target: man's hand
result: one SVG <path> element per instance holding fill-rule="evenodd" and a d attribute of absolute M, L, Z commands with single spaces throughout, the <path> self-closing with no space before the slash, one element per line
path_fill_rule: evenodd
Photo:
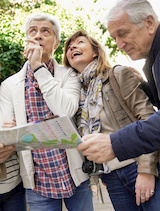
<path fill-rule="evenodd" d="M 0 144 L 0 164 L 4 162 L 4 161 L 8 159 L 8 158 L 13 152 L 16 148 L 16 147 L 11 145 L 5 146 L 1 143 Z"/>
<path fill-rule="evenodd" d="M 133 67 L 129 67 L 134 73 L 138 79 L 141 83 L 145 80 L 144 79 L 139 71 L 138 71 L 134 68 Z"/>
<path fill-rule="evenodd" d="M 11 128 L 16 126 L 16 120 L 14 118 L 13 121 L 8 122 L 4 122 L 2 126 L 3 129 Z"/>
<path fill-rule="evenodd" d="M 24 52 L 24 56 L 29 59 L 30 64 L 33 71 L 35 69 L 41 65 L 42 65 L 42 57 L 43 49 L 40 45 L 38 41 L 34 40 L 32 40 L 28 39 L 27 42 L 27 47 L 26 47 Z"/>
<path fill-rule="evenodd" d="M 16 148 L 16 147 L 11 145 L 5 146 L 1 143 L 0 144 L 0 163 L 2 163 L 6 160 L 7 160 L 8 157 L 13 153 Z M 3 129 L 11 128 L 16 126 L 16 121 L 14 118 L 13 121 L 8 122 L 4 122 L 2 126 Z"/>
<path fill-rule="evenodd" d="M 88 160 L 91 160 L 97 163 L 105 163 L 115 158 L 115 155 L 113 151 L 111 143 L 110 136 L 105 134 L 99 133 L 94 133 L 96 134 L 91 134 L 84 136 L 83 135 L 82 141 L 83 139 L 83 143 L 80 143 L 77 148 L 80 151 L 82 151 L 83 155 L 87 157 Z"/>

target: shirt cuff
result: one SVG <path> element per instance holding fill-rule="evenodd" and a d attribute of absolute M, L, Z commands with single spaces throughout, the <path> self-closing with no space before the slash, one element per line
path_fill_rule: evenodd
<path fill-rule="evenodd" d="M 38 67 L 33 71 L 34 73 L 40 69 L 43 68 L 47 68 L 45 64 L 43 64 Z"/>

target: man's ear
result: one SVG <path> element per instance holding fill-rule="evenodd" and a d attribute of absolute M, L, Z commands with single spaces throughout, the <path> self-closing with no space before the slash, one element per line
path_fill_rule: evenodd
<path fill-rule="evenodd" d="M 54 50 L 56 50 L 58 48 L 60 41 L 61 40 L 57 40 L 54 46 Z"/>
<path fill-rule="evenodd" d="M 146 19 L 146 23 L 149 34 L 151 35 L 155 33 L 157 27 L 157 23 L 156 25 L 155 20 L 153 16 L 151 15 L 149 15 Z"/>

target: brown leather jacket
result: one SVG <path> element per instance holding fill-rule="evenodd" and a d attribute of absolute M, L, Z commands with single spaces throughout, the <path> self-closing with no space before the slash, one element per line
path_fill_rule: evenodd
<path fill-rule="evenodd" d="M 125 66 L 117 66 L 114 70 L 114 74 L 117 81 L 119 85 L 121 94 L 123 98 L 133 114 L 138 119 L 145 120 L 151 115 L 155 112 L 151 103 L 146 95 L 140 87 L 140 83 L 137 78 L 132 71 L 132 70 Z M 131 123 L 132 122 L 123 109 L 115 95 L 111 86 L 108 79 L 108 72 L 105 72 L 103 80 L 103 87 L 102 91 L 103 95 L 104 109 L 100 113 L 101 128 L 101 132 L 104 133 L 110 134 Z M 143 155 L 135 159 L 130 159 L 126 161 L 119 162 L 117 158 L 113 159 L 113 160 L 108 162 L 107 164 L 111 170 L 115 170 L 128 165 L 136 161 L 138 162 L 138 172 L 145 173 L 149 173 L 158 176 L 157 164 L 158 160 L 158 151 L 152 153 Z"/>

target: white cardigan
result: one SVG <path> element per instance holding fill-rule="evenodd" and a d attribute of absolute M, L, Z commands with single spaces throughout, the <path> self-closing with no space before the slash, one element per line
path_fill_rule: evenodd
<path fill-rule="evenodd" d="M 46 68 L 42 68 L 38 70 L 35 74 L 35 78 L 37 79 L 40 89 L 47 104 L 51 111 L 55 114 L 67 114 L 71 119 L 77 110 L 79 105 L 80 84 L 76 75 L 73 71 L 57 64 L 57 63 L 54 59 L 54 78 Z M 27 123 L 25 105 L 25 96 L 24 91 L 27 66 L 28 62 L 26 62 L 20 72 L 17 73 L 5 80 L 1 85 L 1 91 L 0 95 L 1 101 L 2 121 L 11 121 L 16 118 L 17 127 Z M 82 166 L 83 158 L 82 154 L 77 151 L 77 149 L 66 149 L 70 171 L 73 179 L 76 186 L 79 186 L 80 184 L 88 179 L 88 175 L 82 172 Z M 19 152 L 20 168 L 20 174 L 22 177 L 23 183 L 25 188 L 33 189 L 35 185 L 34 182 L 34 168 L 31 151 L 29 150 Z"/>

